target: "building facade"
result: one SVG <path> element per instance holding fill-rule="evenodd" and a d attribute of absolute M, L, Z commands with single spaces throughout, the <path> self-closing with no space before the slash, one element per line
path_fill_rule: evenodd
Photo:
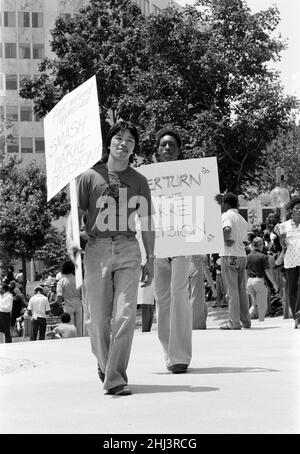
<path fill-rule="evenodd" d="M 35 159 L 39 164 L 44 165 L 45 161 L 44 136 L 43 121 L 35 117 L 33 113 L 33 105 L 31 101 L 23 99 L 19 96 L 20 85 L 23 78 L 29 78 L 33 79 L 39 76 L 38 65 L 43 57 L 53 57 L 49 42 L 51 37 L 50 32 L 54 25 L 55 19 L 59 16 L 66 20 L 70 19 L 82 7 L 86 6 L 89 0 L 0 0 L 0 115 L 3 139 L 2 143 L 4 156 L 18 155 L 24 163 Z M 139 6 L 144 14 L 158 13 L 170 4 L 174 4 L 179 7 L 175 2 L 168 0 L 132 0 Z"/>

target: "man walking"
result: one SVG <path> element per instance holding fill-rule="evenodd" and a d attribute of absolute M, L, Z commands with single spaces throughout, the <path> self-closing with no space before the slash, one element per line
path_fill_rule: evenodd
<path fill-rule="evenodd" d="M 84 254 L 84 268 L 85 302 L 88 310 L 87 325 L 93 354 L 97 357 L 99 378 L 103 382 L 106 394 L 122 396 L 131 394 L 126 373 L 135 326 L 138 289 L 141 271 L 141 252 L 136 238 L 135 217 L 137 213 L 140 218 L 143 244 L 146 252 L 146 262 L 142 269 L 142 280 L 145 286 L 150 285 L 153 277 L 154 245 L 155 233 L 152 229 L 150 190 L 146 178 L 128 165 L 137 148 L 139 137 L 136 127 L 130 122 L 121 120 L 108 131 L 107 144 L 108 156 L 78 178 L 78 199 L 80 215 L 84 217 L 88 240 Z M 74 261 L 74 253 L 81 250 L 79 245 L 74 244 L 71 234 L 71 223 L 67 223 L 67 241 L 70 258 Z"/>
<path fill-rule="evenodd" d="M 191 360 L 192 352 L 192 328 L 193 314 L 191 302 L 189 300 L 189 276 L 191 257 L 185 256 L 159 258 L 155 259 L 154 272 L 154 291 L 156 296 L 157 306 L 158 330 L 158 336 L 163 348 L 167 369 L 174 373 L 182 373 L 186 372 Z M 173 129 L 164 129 L 159 132 L 157 136 L 155 157 L 158 162 L 162 162 L 173 161 L 181 158 L 180 150 L 181 146 L 181 138 Z"/>
<path fill-rule="evenodd" d="M 29 315 L 32 316 L 31 323 L 32 327 L 30 340 L 37 341 L 37 336 L 39 332 L 39 340 L 45 340 L 46 326 L 46 317 L 50 312 L 50 307 L 48 299 L 43 293 L 43 287 L 39 286 L 34 287 L 35 295 L 30 298 L 27 309 Z"/>
<path fill-rule="evenodd" d="M 251 321 L 249 311 L 249 304 L 246 289 L 246 276 L 245 272 L 247 260 L 244 243 L 247 239 L 248 224 L 238 211 L 238 196 L 229 192 L 224 195 L 222 199 L 222 221 L 224 240 L 225 245 L 224 254 L 221 258 L 221 271 L 224 282 L 229 309 L 228 314 L 228 322 L 220 327 L 220 329 L 233 330 L 237 330 L 241 329 L 241 321 L 244 328 L 251 328 Z"/>
<path fill-rule="evenodd" d="M 5 339 L 5 343 L 11 343 L 12 339 L 10 330 L 11 322 L 11 315 L 13 304 L 13 295 L 9 292 L 9 288 L 8 284 L 2 283 L 0 286 L 0 332 L 4 333 Z"/>

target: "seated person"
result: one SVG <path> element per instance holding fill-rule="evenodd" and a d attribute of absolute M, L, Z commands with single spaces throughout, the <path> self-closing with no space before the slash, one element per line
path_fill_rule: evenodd
<path fill-rule="evenodd" d="M 77 332 L 76 327 L 72 324 L 70 322 L 71 318 L 69 313 L 64 313 L 61 315 L 61 319 L 62 323 L 58 325 L 54 328 L 52 332 L 54 338 L 61 338 L 59 339 L 77 337 Z"/>

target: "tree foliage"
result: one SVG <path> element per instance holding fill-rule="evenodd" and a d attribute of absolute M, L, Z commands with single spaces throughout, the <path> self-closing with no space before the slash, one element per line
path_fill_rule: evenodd
<path fill-rule="evenodd" d="M 13 258 L 21 258 L 25 282 L 26 280 L 26 270 L 25 261 L 31 259 L 36 251 L 44 245 L 46 236 L 50 229 L 52 220 L 66 214 L 69 208 L 65 192 L 62 191 L 47 204 L 46 176 L 38 165 L 34 161 L 25 167 L 15 158 L 11 158 L 9 162 L 3 165 L 0 171 L 0 235 L 1 249 Z"/>
<path fill-rule="evenodd" d="M 296 192 L 300 192 L 300 125 L 295 125 L 287 131 L 281 131 L 278 135 L 266 148 L 262 153 L 260 158 L 257 164 L 251 187 L 243 188 L 250 198 L 264 192 L 270 192 L 276 185 L 276 168 L 281 167 L 284 171 L 284 184 L 291 194 Z"/>
<path fill-rule="evenodd" d="M 64 260 L 66 260 L 67 254 L 65 232 L 61 232 L 54 228 L 50 228 L 48 232 L 45 237 L 44 243 L 42 247 L 35 251 L 34 255 L 34 259 L 42 260 L 46 268 L 53 268 L 57 270 L 59 269 Z"/>
<path fill-rule="evenodd" d="M 141 135 L 141 152 L 147 160 L 152 154 L 156 131 L 168 124 L 176 128 L 184 137 L 184 156 L 188 158 L 206 156 L 217 156 L 221 189 L 238 191 L 253 178 L 257 164 L 266 145 L 277 137 L 278 131 L 288 129 L 292 121 L 291 112 L 298 106 L 295 98 L 284 95 L 278 73 L 269 67 L 270 62 L 278 60 L 286 45 L 280 37 L 273 36 L 280 19 L 276 6 L 252 15 L 244 0 L 197 0 L 197 7 L 187 7 L 181 10 L 171 7 L 165 10 L 161 14 L 144 17 L 138 7 L 129 0 L 91 0 L 88 6 L 68 23 L 58 18 L 52 33 L 51 47 L 56 56 L 53 60 L 45 59 L 40 66 L 41 76 L 36 82 L 28 81 L 23 85 L 21 95 L 34 100 L 36 113 L 43 117 L 67 93 L 95 74 L 97 79 L 102 128 L 104 136 L 108 126 L 107 113 L 117 100 L 118 116 L 130 119 L 138 125 Z"/>

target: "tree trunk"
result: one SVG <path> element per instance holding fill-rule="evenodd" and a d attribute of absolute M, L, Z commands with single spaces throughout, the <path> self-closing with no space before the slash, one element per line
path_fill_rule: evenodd
<path fill-rule="evenodd" d="M 22 256 L 21 261 L 22 259 L 22 267 L 23 279 L 22 288 L 22 292 L 26 299 L 26 293 L 27 275 L 26 264 L 26 260 L 25 256 Z"/>

